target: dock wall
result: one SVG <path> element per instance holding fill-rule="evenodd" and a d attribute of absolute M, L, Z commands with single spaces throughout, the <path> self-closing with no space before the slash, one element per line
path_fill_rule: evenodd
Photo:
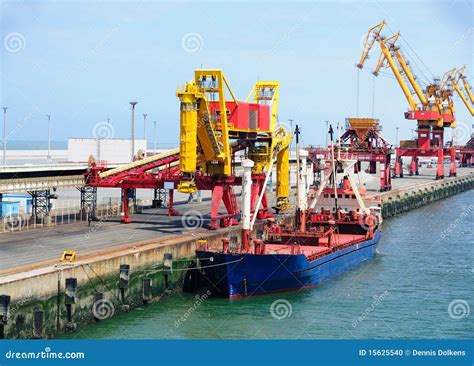
<path fill-rule="evenodd" d="M 474 188 L 474 174 L 464 176 L 448 178 L 441 180 L 427 182 L 390 191 L 381 193 L 377 196 L 382 200 L 382 216 L 386 218 L 394 216 L 445 198 L 468 190 Z"/>

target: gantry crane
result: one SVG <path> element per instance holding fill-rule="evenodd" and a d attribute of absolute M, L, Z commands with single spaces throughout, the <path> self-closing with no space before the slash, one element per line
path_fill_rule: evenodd
<path fill-rule="evenodd" d="M 289 207 L 288 201 L 289 191 L 289 145 L 291 141 L 291 133 L 281 126 L 277 125 L 279 82 L 257 82 L 247 100 L 253 96 L 253 103 L 237 101 L 222 70 L 195 70 L 194 78 L 176 91 L 180 102 L 180 169 L 182 177 L 177 190 L 184 193 L 192 193 L 200 189 L 212 189 L 211 220 L 211 228 L 216 228 L 218 219 L 224 219 L 231 225 L 237 222 L 236 218 L 238 214 L 233 186 L 241 184 L 241 178 L 236 176 L 234 167 L 235 153 L 241 151 L 256 163 L 252 171 L 252 208 L 257 207 L 257 199 L 263 207 L 253 215 L 264 217 L 269 215 L 265 190 L 265 186 L 272 169 L 274 160 L 277 160 L 277 210 L 283 210 Z M 228 214 L 219 216 L 218 211 L 222 201 L 226 207 Z M 226 99 L 226 91 L 230 94 L 231 99 Z"/>
<path fill-rule="evenodd" d="M 449 91 L 442 89 L 440 83 L 435 81 L 423 90 L 419 85 L 409 66 L 396 43 L 400 36 L 400 31 L 388 38 L 382 36 L 381 32 L 386 23 L 382 22 L 369 29 L 366 36 L 364 48 L 359 62 L 356 66 L 361 69 L 368 58 L 374 44 L 378 42 L 381 52 L 374 73 L 376 77 L 382 67 L 390 67 L 409 104 L 409 109 L 404 118 L 417 120 L 418 141 L 401 141 L 400 146 L 396 148 L 396 168 L 395 175 L 403 176 L 402 167 L 402 156 L 409 156 L 413 158 L 409 174 L 418 174 L 418 156 L 438 156 L 438 166 L 436 178 L 440 179 L 444 177 L 443 158 L 448 155 L 451 159 L 450 176 L 456 176 L 455 152 L 453 148 L 444 149 L 444 128 L 448 127 L 455 128 L 454 108 Z M 415 99 L 415 95 L 419 100 L 419 104 Z"/>

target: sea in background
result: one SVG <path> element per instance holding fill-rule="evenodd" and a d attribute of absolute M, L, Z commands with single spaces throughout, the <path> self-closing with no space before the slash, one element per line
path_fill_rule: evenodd
<path fill-rule="evenodd" d="M 48 141 L 41 141 L 7 141 L 7 150 L 48 150 Z M 51 150 L 67 150 L 68 146 L 68 141 L 51 141 Z M 179 143 L 157 143 L 156 147 L 160 150 L 163 149 L 171 149 L 177 147 Z M 153 149 L 155 143 L 148 141 L 147 146 L 148 149 Z M 0 140 L 0 147 L 3 148 L 3 140 Z"/>
<path fill-rule="evenodd" d="M 262 296 L 231 301 L 219 298 L 205 298 L 195 295 L 178 293 L 142 308 L 82 328 L 74 333 L 66 334 L 64 338 L 169 338 L 173 339 L 194 338 L 241 339 L 268 338 L 470 338 L 474 333 L 474 314 L 469 312 L 474 305 L 473 281 L 474 277 L 474 224 L 474 189 L 387 220 L 383 223 L 383 235 L 375 258 L 314 288 L 297 292 Z"/>
<path fill-rule="evenodd" d="M 48 150 L 48 141 L 7 141 L 7 150 Z M 51 141 L 51 150 L 67 150 L 67 141 Z M 3 148 L 3 141 L 0 141 L 0 144 Z"/>

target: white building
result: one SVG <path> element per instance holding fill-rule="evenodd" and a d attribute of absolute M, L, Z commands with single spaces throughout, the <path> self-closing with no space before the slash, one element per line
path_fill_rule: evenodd
<path fill-rule="evenodd" d="M 112 164 L 129 163 L 132 159 L 132 140 L 128 139 L 106 138 L 102 139 L 94 138 L 68 138 L 68 161 L 73 162 L 87 162 L 90 155 L 91 155 L 97 160 L 104 160 Z M 135 139 L 135 152 L 136 154 L 139 150 L 146 151 L 146 140 L 141 140 Z"/>

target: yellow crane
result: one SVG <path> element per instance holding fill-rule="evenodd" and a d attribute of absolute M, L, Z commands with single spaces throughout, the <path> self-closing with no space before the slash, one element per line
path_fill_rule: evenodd
<path fill-rule="evenodd" d="M 277 210 L 283 210 L 289 207 L 289 148 L 292 133 L 277 124 L 279 93 L 279 81 L 260 81 L 256 83 L 248 97 L 246 102 L 237 101 L 222 70 L 195 70 L 194 79 L 178 89 L 176 94 L 180 101 L 180 169 L 182 177 L 177 190 L 184 193 L 192 193 L 196 191 L 196 174 L 206 174 L 224 178 L 233 176 L 232 160 L 234 151 L 243 147 L 248 149 L 249 158 L 256 162 L 252 172 L 253 176 L 261 175 L 270 176 L 273 160 L 277 160 Z M 232 98 L 226 99 L 226 91 Z M 269 113 L 268 119 L 264 116 Z"/>
<path fill-rule="evenodd" d="M 254 145 L 249 149 L 249 158 L 254 161 L 253 174 L 271 173 L 271 163 L 276 158 L 277 165 L 276 169 L 277 177 L 277 187 L 276 192 L 277 198 L 276 207 L 277 211 L 284 211 L 290 207 L 288 198 L 290 189 L 289 176 L 289 149 L 292 138 L 291 131 L 286 130 L 283 126 L 277 126 L 278 118 L 277 116 L 279 96 L 279 82 L 273 81 L 258 81 L 246 99 L 247 103 L 251 101 L 258 104 L 271 104 L 271 109 L 270 130 L 267 136 L 262 136 L 262 143 Z"/>
<path fill-rule="evenodd" d="M 366 60 L 376 41 L 380 47 L 381 52 L 375 69 L 373 73 L 377 77 L 382 67 L 390 67 L 398 83 L 408 102 L 411 111 L 426 111 L 439 112 L 435 114 L 430 114 L 436 116 L 436 127 L 442 127 L 445 125 L 443 116 L 445 113 L 440 95 L 433 93 L 425 93 L 418 83 L 409 66 L 396 43 L 400 36 L 400 31 L 388 38 L 383 37 L 381 32 L 386 23 L 383 21 L 368 30 L 365 41 L 364 49 L 358 64 L 356 66 L 361 70 Z M 420 106 L 415 99 L 414 95 L 418 97 L 421 104 Z"/>
<path fill-rule="evenodd" d="M 446 73 L 444 74 L 442 85 L 447 87 L 448 90 L 454 89 L 457 93 L 472 116 L 474 116 L 474 96 L 470 88 L 470 86 L 464 74 L 465 66 L 457 70 L 454 68 Z M 462 82 L 464 87 L 465 93 L 459 83 L 460 79 Z M 465 97 L 467 93 L 468 97 Z"/>
<path fill-rule="evenodd" d="M 409 111 L 405 113 L 405 118 L 417 121 L 417 129 L 418 135 L 416 141 L 401 141 L 400 146 L 397 150 L 395 175 L 403 175 L 401 156 L 412 156 L 412 163 L 410 169 L 410 174 L 418 174 L 418 168 L 417 160 L 419 156 L 438 156 L 438 166 L 435 178 L 440 179 L 444 177 L 443 158 L 449 155 L 451 159 L 450 176 L 456 176 L 455 155 L 455 149 L 444 150 L 444 127 L 455 128 L 454 105 L 451 98 L 452 92 L 447 88 L 443 88 L 438 79 L 431 83 L 424 89 L 420 87 L 397 43 L 400 37 L 400 31 L 387 38 L 381 34 L 386 22 L 382 22 L 369 29 L 366 35 L 364 47 L 359 62 L 356 66 L 361 70 L 376 42 L 380 48 L 380 53 L 374 73 L 376 77 L 383 66 L 390 68 L 409 104 Z M 420 103 L 415 100 L 416 96 Z"/>

